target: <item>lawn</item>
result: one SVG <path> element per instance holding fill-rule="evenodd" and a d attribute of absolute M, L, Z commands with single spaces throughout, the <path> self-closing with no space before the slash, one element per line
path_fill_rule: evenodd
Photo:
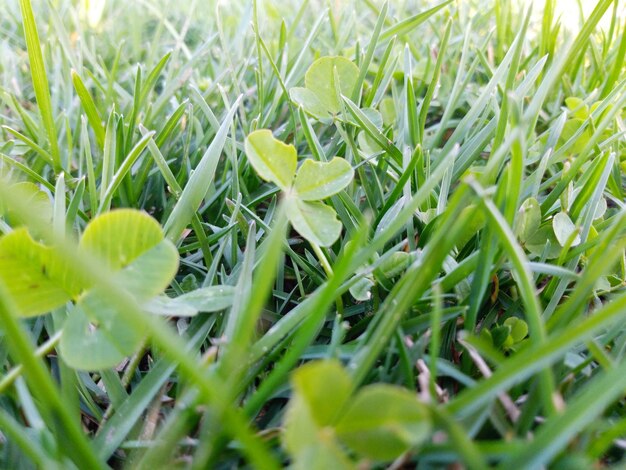
<path fill-rule="evenodd" d="M 463 468 L 586 469 L 626 464 L 626 1 L 496 0 L 326 0 L 183 1 L 163 0 L 2 0 L 0 24 L 0 469 L 190 468 L 407 469 Z"/>

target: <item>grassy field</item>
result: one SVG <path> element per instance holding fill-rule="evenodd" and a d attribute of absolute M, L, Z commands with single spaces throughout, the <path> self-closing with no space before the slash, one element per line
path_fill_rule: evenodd
<path fill-rule="evenodd" d="M 626 221 L 624 177 L 626 170 L 626 3 L 622 0 L 599 0 L 584 10 L 577 2 L 492 0 L 303 1 L 2 0 L 0 22 L 0 469 L 180 468 L 419 469 L 439 468 L 584 469 L 624 465 L 626 446 Z"/>

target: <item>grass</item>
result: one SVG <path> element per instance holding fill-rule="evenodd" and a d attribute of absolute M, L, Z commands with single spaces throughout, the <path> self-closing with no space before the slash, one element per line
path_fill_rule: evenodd
<path fill-rule="evenodd" d="M 626 170 L 626 24 L 624 0 L 599 0 L 574 29 L 559 17 L 558 1 L 535 2 L 534 10 L 511 0 L 423 2 L 172 2 L 107 2 L 101 16 L 93 2 L 6 0 L 0 24 L 0 468 L 283 468 L 439 468 L 457 464 L 470 468 L 600 468 L 623 465 L 625 456 L 626 230 L 623 175 Z M 276 139 L 292 145 L 309 173 L 342 167 L 342 180 L 324 193 L 324 216 L 303 229 L 288 186 L 277 186 L 247 149 L 246 139 L 258 129 L 270 129 Z M 140 209 L 164 228 L 150 247 L 127 240 L 119 267 L 112 252 L 91 253 L 80 239 L 86 230 L 107 246 L 149 230 L 131 215 L 123 229 L 106 233 L 106 213 L 119 208 Z M 323 56 L 343 56 L 356 66 L 337 60 L 326 96 L 322 82 L 304 83 L 308 68 Z M 104 352 L 116 358 L 112 367 L 80 367 Z M 342 229 L 339 238 L 314 238 L 330 223 Z M 333 106 L 332 116 L 310 104 L 312 94 Z M 170 245 L 179 258 L 175 277 L 165 252 Z M 79 318 L 95 327 L 72 336 Z M 105 338 L 89 344 L 93 331 L 103 332 Z M 25 241 L 24 225 L 35 241 Z"/>

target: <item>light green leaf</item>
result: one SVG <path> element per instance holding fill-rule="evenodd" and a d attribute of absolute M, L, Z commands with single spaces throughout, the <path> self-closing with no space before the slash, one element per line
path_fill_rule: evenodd
<path fill-rule="evenodd" d="M 598 220 L 604 216 L 607 210 L 608 206 L 605 198 L 601 197 L 598 201 L 595 212 L 593 218 L 594 220 Z"/>
<path fill-rule="evenodd" d="M 367 155 L 372 155 L 381 152 L 383 149 L 371 136 L 364 131 L 363 131 L 358 134 L 357 138 L 357 142 L 361 150 Z M 372 163 L 376 163 L 377 159 L 370 159 L 369 162 Z"/>
<path fill-rule="evenodd" d="M 198 312 L 198 310 L 192 306 L 181 302 L 177 302 L 176 300 L 165 295 L 161 295 L 150 299 L 142 305 L 143 311 L 150 314 L 164 316 L 188 317 L 195 316 Z"/>
<path fill-rule="evenodd" d="M 286 410 L 284 442 L 286 448 L 292 455 L 296 455 L 304 451 L 311 446 L 318 445 L 324 433 L 324 428 L 332 425 L 348 399 L 352 388 L 350 378 L 338 361 L 332 360 L 309 362 L 295 371 L 292 377 L 293 394 Z"/>
<path fill-rule="evenodd" d="M 361 302 L 370 300 L 372 296 L 371 289 L 375 284 L 371 278 L 367 277 L 364 277 L 360 279 L 348 289 L 350 293 L 354 299 Z"/>
<path fill-rule="evenodd" d="M 305 75 L 305 86 L 315 94 L 322 105 L 327 111 L 333 114 L 337 114 L 341 109 L 341 104 L 338 98 L 336 89 L 337 87 L 342 95 L 350 96 L 358 78 L 359 70 L 355 64 L 346 58 L 338 56 L 320 57 L 310 66 Z M 335 79 L 334 69 L 336 69 L 339 82 L 336 88 Z"/>
<path fill-rule="evenodd" d="M 292 183 L 296 169 L 297 163 L 297 155 L 295 147 L 274 138 L 271 131 L 266 129 L 257 130 L 248 135 L 245 141 L 245 151 L 249 161 L 255 170 L 261 178 L 267 181 L 273 182 L 283 190 L 288 190 Z"/>
<path fill-rule="evenodd" d="M 579 129 L 586 121 L 582 119 L 575 118 L 566 121 L 560 136 L 560 141 L 562 145 L 569 140 Z M 584 150 L 590 140 L 593 136 L 593 131 L 591 126 L 587 126 L 579 137 L 574 142 L 570 148 L 569 146 L 568 152 L 572 154 L 578 154 Z"/>
<path fill-rule="evenodd" d="M 293 456 L 303 453 L 306 449 L 319 444 L 318 428 L 312 415 L 313 412 L 304 397 L 294 393 L 288 404 L 284 420 L 284 426 L 283 443 L 288 452 Z"/>
<path fill-rule="evenodd" d="M 571 235 L 577 231 L 576 227 L 567 214 L 563 212 L 560 212 L 553 217 L 553 228 L 556 238 L 561 246 L 565 246 Z M 580 235 L 577 233 L 571 246 L 576 246 L 580 244 L 581 240 Z"/>
<path fill-rule="evenodd" d="M 337 240 L 341 233 L 342 226 L 338 219 L 335 211 L 330 207 L 320 202 L 307 202 L 291 196 L 286 202 L 287 215 L 291 224 L 297 232 L 307 240 L 320 246 L 330 246 Z"/>
<path fill-rule="evenodd" d="M 305 201 L 311 201 L 324 199 L 336 194 L 349 185 L 352 180 L 354 175 L 354 171 L 349 163 L 344 158 L 334 157 L 330 162 L 317 162 L 310 159 L 305 160 L 299 169 L 295 179 L 294 187 L 299 198 Z"/>
<path fill-rule="evenodd" d="M 362 110 L 363 112 L 367 117 L 378 129 L 382 129 L 383 127 L 383 119 L 382 115 L 379 111 L 374 108 L 363 108 Z"/>
<path fill-rule="evenodd" d="M 359 454 L 378 461 L 388 461 L 396 458 L 408 450 L 413 449 L 420 444 L 429 436 L 431 429 L 431 423 L 426 407 L 418 401 L 415 394 L 400 388 L 385 384 L 379 384 L 365 387 L 351 403 L 345 413 L 337 424 L 336 429 L 337 435 L 346 445 Z"/>
<path fill-rule="evenodd" d="M 585 120 L 589 115 L 589 110 L 588 106 L 584 105 L 583 100 L 577 97 L 569 97 L 565 99 L 566 106 L 569 110 L 573 112 L 572 115 L 574 118 Z"/>
<path fill-rule="evenodd" d="M 518 343 L 524 339 L 528 334 L 528 327 L 527 323 L 519 318 L 515 317 L 509 317 L 504 321 L 504 325 L 510 327 L 510 334 L 512 338 L 514 343 Z"/>
<path fill-rule="evenodd" d="M 531 197 L 525 200 L 519 209 L 514 228 L 515 233 L 522 242 L 524 242 L 539 229 L 541 222 L 541 211 L 540 206 L 536 199 Z"/>
<path fill-rule="evenodd" d="M 214 312 L 226 309 L 232 305 L 235 291 L 235 287 L 222 285 L 210 286 L 198 289 L 182 295 L 174 299 L 178 302 L 192 306 L 201 312 Z"/>
<path fill-rule="evenodd" d="M 61 306 L 79 294 L 82 287 L 80 280 L 71 275 L 67 265 L 52 249 L 34 241 L 25 229 L 18 229 L 0 239 L 0 275 L 18 308 L 21 315 L 26 316 L 31 316 L 43 314 Z"/>
<path fill-rule="evenodd" d="M 526 249 L 531 253 L 537 256 L 541 256 L 543 255 L 549 241 L 551 246 L 547 249 L 546 256 L 549 259 L 557 258 L 560 254 L 561 248 L 555 236 L 553 228 L 549 223 L 542 226 L 532 235 L 526 240 L 525 245 Z"/>
<path fill-rule="evenodd" d="M 356 467 L 348 458 L 334 440 L 328 439 L 321 439 L 297 454 L 294 460 L 292 468 L 295 470 L 346 470 L 355 469 Z"/>
<path fill-rule="evenodd" d="M 68 317 L 64 326 L 60 344 L 60 352 L 65 362 L 71 367 L 82 370 L 99 370 L 114 367 L 137 349 L 142 339 L 141 333 L 127 325 L 122 315 L 110 302 L 105 292 L 95 289 L 80 299 L 74 308 L 69 309 Z"/>
<path fill-rule="evenodd" d="M 89 223 L 80 241 L 81 248 L 86 250 L 97 256 L 106 263 L 109 269 L 116 270 L 125 267 L 142 254 L 155 246 L 163 240 L 163 232 L 158 222 L 144 212 L 130 209 L 118 209 L 106 213 L 97 217 Z"/>
<path fill-rule="evenodd" d="M 396 251 L 380 264 L 375 271 L 375 276 L 385 279 L 389 279 L 394 277 L 401 273 L 411 262 L 411 256 L 409 253 L 402 251 Z"/>
<path fill-rule="evenodd" d="M 311 410 L 314 421 L 320 427 L 332 425 L 350 395 L 352 387 L 350 377 L 338 361 L 334 360 L 323 360 L 309 363 L 299 368 L 292 376 L 292 381 L 294 392 L 303 398 Z"/>
<path fill-rule="evenodd" d="M 144 305 L 144 308 L 151 313 L 170 316 L 192 316 L 199 312 L 215 312 L 223 310 L 231 306 L 233 302 L 233 298 L 235 290 L 234 286 L 209 286 L 192 291 L 175 298 L 171 298 L 166 296 L 160 296 L 152 299 Z"/>
<path fill-rule="evenodd" d="M 81 249 L 99 258 L 113 271 L 118 271 L 119 282 L 142 303 L 162 292 L 170 283 L 178 268 L 178 251 L 171 241 L 165 239 L 159 224 L 147 214 L 136 210 L 123 209 L 109 212 L 97 217 L 86 228 L 80 243 Z M 72 367 L 84 370 L 94 370 L 112 367 L 137 349 L 143 337 L 142 332 L 128 326 L 124 314 L 109 298 L 108 293 L 96 287 L 81 297 L 68 316 L 61 339 L 61 353 L 65 361 Z"/>
<path fill-rule="evenodd" d="M 381 101 L 379 106 L 379 110 L 381 114 L 384 126 L 390 126 L 396 122 L 397 116 L 394 99 L 390 97 L 386 97 Z"/>
<path fill-rule="evenodd" d="M 309 114 L 318 119 L 329 118 L 330 116 L 328 111 L 318 98 L 315 93 L 307 88 L 301 87 L 294 87 L 289 90 L 290 99 L 296 104 L 300 106 Z"/>
<path fill-rule="evenodd" d="M 140 299 L 148 299 L 162 292 L 168 286 L 178 270 L 178 252 L 175 246 L 168 240 L 163 240 L 156 245 L 136 258 L 126 267 L 121 271 L 122 283 L 129 292 L 131 292 Z"/>

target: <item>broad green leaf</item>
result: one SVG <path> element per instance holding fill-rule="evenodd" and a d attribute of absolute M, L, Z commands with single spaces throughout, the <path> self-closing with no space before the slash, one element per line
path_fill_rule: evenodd
<path fill-rule="evenodd" d="M 161 295 L 150 299 L 142 305 L 143 310 L 147 313 L 155 315 L 167 316 L 186 317 L 194 316 L 198 313 L 197 309 L 190 305 L 177 301 L 165 295 Z"/>
<path fill-rule="evenodd" d="M 176 316 L 192 316 L 199 312 L 215 312 L 223 310 L 232 305 L 235 288 L 231 286 L 209 286 L 192 291 L 175 298 L 171 298 L 166 296 L 159 296 L 151 300 L 143 306 L 149 312 L 161 315 Z"/>
<path fill-rule="evenodd" d="M 504 325 L 510 327 L 510 334 L 515 344 L 523 340 L 528 334 L 528 327 L 527 323 L 519 318 L 515 317 L 509 317 L 504 321 Z"/>
<path fill-rule="evenodd" d="M 192 306 L 201 312 L 214 312 L 226 309 L 232 305 L 235 290 L 234 286 L 217 285 L 215 286 L 210 286 L 198 289 L 182 295 L 173 299 L 177 302 Z"/>
<path fill-rule="evenodd" d="M 381 114 L 384 126 L 388 126 L 392 125 L 396 122 L 397 116 L 394 99 L 390 97 L 386 97 L 381 101 L 379 106 L 379 110 Z"/>
<path fill-rule="evenodd" d="M 341 233 L 342 225 L 337 218 L 336 212 L 330 207 L 320 202 L 313 202 L 303 201 L 294 197 L 290 197 L 286 202 L 287 215 L 291 224 L 297 232 L 307 240 L 320 246 L 330 246 L 337 240 Z"/>
<path fill-rule="evenodd" d="M 348 289 L 355 300 L 363 302 L 371 299 L 371 289 L 375 284 L 372 279 L 368 277 L 364 277 L 360 279 Z"/>
<path fill-rule="evenodd" d="M 109 269 L 116 270 L 125 267 L 142 254 L 155 246 L 163 240 L 163 232 L 158 222 L 144 212 L 130 209 L 121 209 L 111 211 L 97 217 L 89 223 L 80 241 L 80 247 L 97 256 L 106 263 Z"/>
<path fill-rule="evenodd" d="M 583 100 L 577 97 L 569 97 L 565 99 L 566 106 L 569 110 L 573 112 L 572 115 L 574 118 L 585 120 L 589 115 L 589 110 L 588 106 L 584 105 Z"/>
<path fill-rule="evenodd" d="M 363 108 L 362 111 L 364 114 L 375 127 L 382 130 L 383 124 L 383 118 L 380 112 L 374 108 Z"/>
<path fill-rule="evenodd" d="M 273 182 L 283 190 L 288 190 L 291 185 L 295 174 L 297 163 L 297 155 L 295 147 L 274 138 L 271 131 L 266 129 L 257 130 L 248 135 L 245 141 L 245 151 L 249 161 L 255 170 L 261 178 L 267 181 Z"/>
<path fill-rule="evenodd" d="M 376 268 L 375 273 L 376 276 L 386 279 L 392 278 L 398 275 L 407 268 L 411 261 L 411 254 L 403 251 L 398 251 L 393 253 Z"/>
<path fill-rule="evenodd" d="M 499 348 L 511 346 L 514 342 L 510 336 L 511 332 L 511 327 L 508 325 L 503 325 L 501 326 L 497 326 L 492 329 L 491 333 L 493 344 L 496 348 Z"/>
<path fill-rule="evenodd" d="M 148 215 L 137 210 L 123 209 L 109 212 L 94 219 L 86 228 L 80 243 L 81 249 L 99 258 L 113 271 L 118 271 L 119 282 L 142 303 L 162 292 L 170 283 L 178 268 L 178 251 L 171 241 L 165 239 L 160 225 Z M 109 298 L 107 293 L 96 287 L 81 297 L 68 316 L 61 340 L 61 353 L 70 367 L 85 370 L 94 370 L 112 367 L 136 350 L 143 337 L 143 333 L 127 326 L 124 314 Z"/>
<path fill-rule="evenodd" d="M 18 229 L 0 239 L 0 276 L 10 293 L 22 316 L 31 316 L 43 314 L 61 306 L 79 294 L 82 288 L 80 280 L 71 275 L 67 265 L 52 249 L 34 241 L 29 234 L 26 229 Z"/>
<path fill-rule="evenodd" d="M 526 240 L 525 245 L 526 249 L 531 253 L 537 256 L 542 256 L 545 250 L 549 241 L 550 245 L 547 249 L 546 256 L 549 259 L 557 258 L 560 254 L 561 248 L 555 236 L 552 226 L 549 223 L 542 226 L 532 235 Z"/>
<path fill-rule="evenodd" d="M 572 234 L 573 234 L 577 231 L 576 227 L 567 214 L 563 212 L 560 212 L 553 217 L 553 228 L 556 238 L 561 246 L 565 246 Z M 577 233 L 571 246 L 576 246 L 580 244 L 581 240 L 580 235 Z"/>
<path fill-rule="evenodd" d="M 522 242 L 524 242 L 539 229 L 541 222 L 541 211 L 540 206 L 536 199 L 531 197 L 525 200 L 520 207 L 515 223 L 515 233 Z"/>
<path fill-rule="evenodd" d="M 82 370 L 98 370 L 113 367 L 135 351 L 142 339 L 141 333 L 126 324 L 122 314 L 110 302 L 106 294 L 98 289 L 94 289 L 81 298 L 75 307 L 69 309 L 68 317 L 65 323 L 60 344 L 60 352 L 65 362 L 71 367 Z"/>
<path fill-rule="evenodd" d="M 363 131 L 358 134 L 357 138 L 357 142 L 360 148 L 366 155 L 370 155 L 378 153 L 382 151 L 383 149 L 371 136 L 364 131 Z M 376 159 L 371 159 L 370 162 L 376 163 Z"/>
<path fill-rule="evenodd" d="M 484 227 L 485 223 L 485 217 L 482 211 L 475 211 L 475 205 L 471 205 L 464 208 L 459 217 L 463 217 L 467 212 L 474 211 L 474 216 L 470 220 L 468 224 L 464 227 L 464 231 L 460 234 L 456 245 L 458 249 L 462 248 Z"/>
<path fill-rule="evenodd" d="M 322 427 L 332 425 L 349 397 L 352 389 L 350 377 L 338 361 L 334 360 L 323 360 L 309 363 L 297 369 L 292 376 L 292 381 L 294 392 L 303 398 L 311 410 L 316 425 Z"/>
<path fill-rule="evenodd" d="M 178 270 L 178 251 L 171 241 L 164 239 L 156 245 L 140 255 L 121 271 L 122 283 L 128 291 L 132 293 L 137 297 L 143 299 L 150 298 L 162 292 L 168 286 Z"/>
<path fill-rule="evenodd" d="M 284 426 L 283 443 L 288 452 L 294 456 L 304 452 L 309 448 L 318 445 L 319 441 L 319 429 L 312 415 L 313 412 L 304 397 L 294 393 L 288 404 L 284 420 Z"/>
<path fill-rule="evenodd" d="M 396 458 L 406 451 L 416 448 L 420 444 L 429 436 L 431 429 L 430 417 L 425 406 L 419 402 L 415 394 L 400 388 L 385 384 L 376 384 L 364 388 L 350 404 L 345 413 L 337 424 L 336 429 L 338 438 L 354 451 L 359 454 L 378 461 L 388 461 Z"/>
<path fill-rule="evenodd" d="M 123 358 L 134 353 L 142 339 L 142 334 L 127 325 L 123 312 L 110 302 L 106 293 L 95 287 L 82 297 L 70 313 L 65 325 L 61 341 L 61 353 L 68 365 L 77 369 L 94 370 L 112 367 L 119 363 Z M 120 271 L 121 284 L 141 301 L 148 299 L 144 309 L 149 313 L 160 313 L 158 302 L 150 298 L 166 289 L 175 274 L 178 266 L 178 251 L 168 239 L 162 241 L 136 258 L 125 268 Z M 177 314 L 190 313 L 186 310 L 178 309 Z"/>
<path fill-rule="evenodd" d="M 342 108 L 337 95 L 337 87 L 342 95 L 350 96 L 358 78 L 359 70 L 355 64 L 346 58 L 338 56 L 320 57 L 310 66 L 305 75 L 305 86 L 315 94 L 322 105 L 327 111 L 333 114 L 337 114 Z M 336 68 L 339 83 L 335 84 L 335 70 Z"/>
<path fill-rule="evenodd" d="M 303 108 L 307 113 L 318 119 L 329 118 L 330 116 L 329 112 L 319 99 L 315 93 L 307 88 L 301 87 L 294 87 L 289 90 L 289 94 L 292 101 Z"/>
<path fill-rule="evenodd" d="M 297 193 L 297 197 L 305 201 L 312 201 L 324 199 L 336 194 L 349 185 L 352 180 L 354 175 L 354 171 L 349 163 L 344 158 L 334 157 L 330 162 L 317 162 L 310 159 L 305 160 L 299 169 L 295 178 L 294 187 Z"/>
<path fill-rule="evenodd" d="M 332 430 L 329 430 L 329 434 L 328 439 L 321 439 L 314 444 L 306 448 L 295 456 L 292 467 L 295 470 L 348 470 L 357 468 L 348 458 L 337 443 L 332 438 Z"/>
<path fill-rule="evenodd" d="M 582 119 L 575 118 L 566 121 L 560 136 L 560 141 L 562 145 L 569 140 L 579 129 L 586 121 Z M 593 136 L 593 132 L 590 126 L 587 126 L 582 133 L 567 151 L 572 154 L 578 154 L 584 150 L 590 140 Z"/>
<path fill-rule="evenodd" d="M 309 362 L 295 371 L 292 377 L 293 393 L 288 405 L 285 417 L 285 432 L 283 441 L 288 451 L 293 455 L 298 455 L 309 447 L 318 445 L 324 436 L 325 428 L 332 425 L 350 396 L 352 386 L 349 376 L 338 362 L 333 360 Z"/>
<path fill-rule="evenodd" d="M 604 199 L 603 197 L 599 199 L 593 218 L 595 220 L 602 218 L 605 214 L 607 210 L 608 206 L 605 197 Z"/>

